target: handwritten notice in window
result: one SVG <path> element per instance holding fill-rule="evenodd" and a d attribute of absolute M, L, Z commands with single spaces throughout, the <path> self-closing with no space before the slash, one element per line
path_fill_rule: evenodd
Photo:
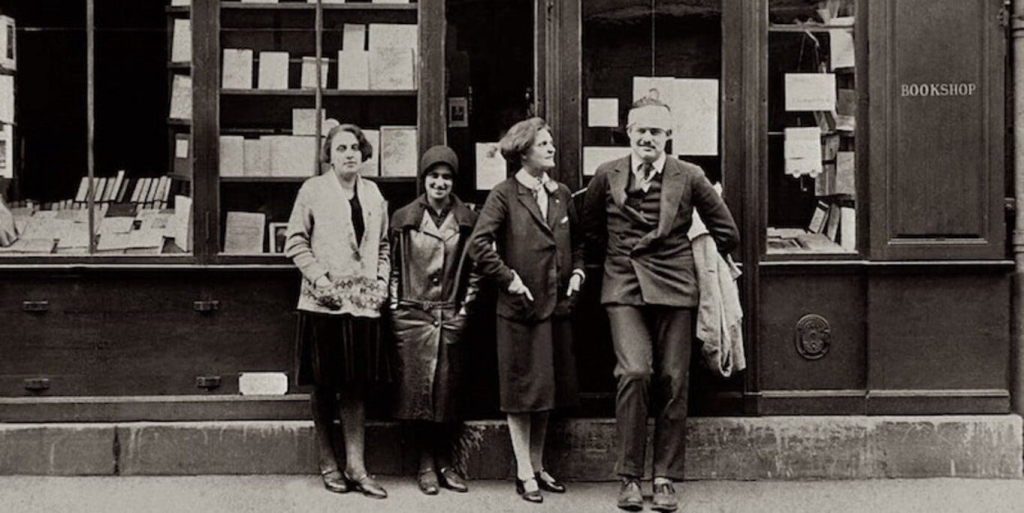
<path fill-rule="evenodd" d="M 785 75 L 785 105 L 787 111 L 833 111 L 836 107 L 836 80 L 834 74 L 826 73 L 791 73 Z"/>
<path fill-rule="evenodd" d="M 786 128 L 784 153 L 786 174 L 796 177 L 808 175 L 813 176 L 819 175 L 823 169 L 821 157 L 821 132 L 820 127 L 809 127 L 805 128 Z"/>

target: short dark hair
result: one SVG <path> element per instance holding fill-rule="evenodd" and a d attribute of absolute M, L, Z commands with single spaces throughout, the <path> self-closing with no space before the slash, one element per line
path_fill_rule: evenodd
<path fill-rule="evenodd" d="M 508 131 L 501 140 L 499 144 L 502 155 L 512 166 L 517 167 L 521 165 L 523 156 L 528 152 L 533 145 L 538 133 L 543 130 L 551 131 L 550 127 L 541 117 L 534 117 L 515 123 Z"/>
<path fill-rule="evenodd" d="M 356 137 L 362 157 L 363 163 L 373 157 L 373 148 L 361 129 L 357 126 L 353 124 L 340 124 L 331 128 L 328 132 L 321 148 L 320 160 L 324 163 L 331 163 L 331 145 L 334 137 L 343 130 L 352 134 Z"/>
<path fill-rule="evenodd" d="M 633 102 L 631 106 L 630 110 L 646 107 L 654 106 L 655 107 L 662 107 L 671 112 L 671 108 L 665 103 L 658 99 L 651 98 L 645 96 Z"/>

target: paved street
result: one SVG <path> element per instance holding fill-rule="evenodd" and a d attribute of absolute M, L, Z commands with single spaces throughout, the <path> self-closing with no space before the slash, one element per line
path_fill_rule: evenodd
<path fill-rule="evenodd" d="M 614 483 L 571 483 L 568 495 L 546 494 L 544 505 L 529 505 L 515 496 L 512 483 L 493 481 L 473 482 L 470 494 L 443 493 L 432 498 L 421 495 L 409 479 L 388 478 L 381 480 L 392 495 L 388 500 L 377 501 L 356 495 L 334 495 L 323 490 L 314 476 L 107 477 L 68 478 L 19 476 L 0 478 L 0 512 L 297 512 L 310 513 L 348 511 L 449 513 L 466 512 L 616 512 L 614 501 L 617 489 Z M 1024 481 L 934 479 L 812 482 L 741 482 L 707 481 L 682 485 L 683 511 L 720 513 L 735 512 L 873 512 L 980 512 L 991 513 L 1024 511 Z"/>

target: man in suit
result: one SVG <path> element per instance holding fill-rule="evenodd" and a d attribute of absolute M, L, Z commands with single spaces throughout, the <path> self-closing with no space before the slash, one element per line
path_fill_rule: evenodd
<path fill-rule="evenodd" d="M 617 364 L 614 372 L 617 379 L 616 414 L 619 445 L 616 471 L 622 479 L 618 507 L 637 512 L 644 506 L 639 480 L 643 476 L 648 408 L 652 389 L 664 405 L 657 411 L 654 439 L 654 494 L 652 508 L 659 511 L 674 511 L 679 506 L 672 483 L 684 478 L 685 426 L 687 414 L 688 376 L 698 294 L 693 254 L 687 236 L 695 207 L 723 255 L 738 246 L 738 229 L 726 205 L 699 167 L 665 154 L 665 145 L 672 135 L 672 115 L 667 104 L 646 97 L 633 104 L 626 127 L 632 150 L 629 156 L 600 165 L 585 194 L 582 220 L 590 263 L 604 265 L 601 299 L 608 315 Z"/>

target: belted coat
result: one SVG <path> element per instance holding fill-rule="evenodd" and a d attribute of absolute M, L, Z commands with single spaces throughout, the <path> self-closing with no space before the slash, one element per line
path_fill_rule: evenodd
<path fill-rule="evenodd" d="M 460 341 L 467 322 L 466 306 L 475 299 L 478 282 L 466 249 L 477 215 L 455 196 L 449 213 L 439 227 L 429 215 L 426 198 L 422 196 L 394 213 L 392 218 L 390 235 L 392 254 L 390 285 L 390 306 L 391 326 L 396 345 L 398 378 L 394 415 L 399 419 L 450 422 L 457 418 L 457 393 L 462 371 L 462 351 Z"/>

